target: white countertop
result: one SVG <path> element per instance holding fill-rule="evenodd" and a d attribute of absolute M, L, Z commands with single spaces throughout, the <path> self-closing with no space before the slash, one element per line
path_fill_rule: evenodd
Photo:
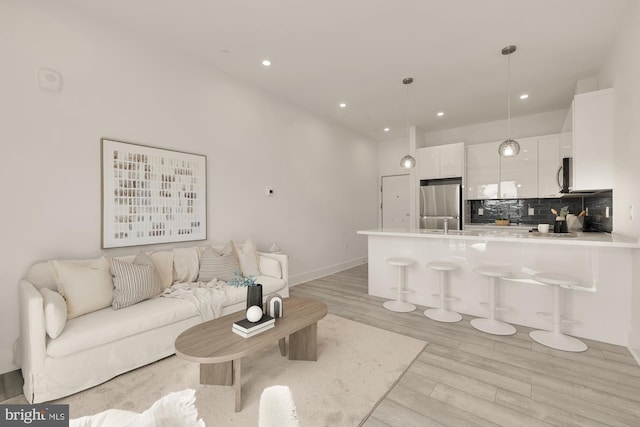
<path fill-rule="evenodd" d="M 387 236 L 420 238 L 468 240 L 499 241 L 537 244 L 610 247 L 640 249 L 640 241 L 636 238 L 615 233 L 579 232 L 566 235 L 550 233 L 544 234 L 527 232 L 530 227 L 496 226 L 482 226 L 462 231 L 450 231 L 445 235 L 442 230 L 410 229 L 375 229 L 358 231 L 357 234 L 368 235 Z"/>

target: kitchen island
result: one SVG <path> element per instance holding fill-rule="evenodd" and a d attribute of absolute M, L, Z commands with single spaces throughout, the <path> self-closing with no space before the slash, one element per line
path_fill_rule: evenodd
<path fill-rule="evenodd" d="M 569 274 L 580 279 L 586 290 L 563 290 L 562 315 L 575 322 L 562 325 L 566 333 L 580 337 L 627 346 L 631 319 L 632 251 L 640 249 L 637 239 L 615 234 L 601 233 L 574 233 L 562 235 L 532 233 L 527 230 L 495 229 L 489 228 L 469 231 L 450 231 L 446 234 L 441 230 L 405 229 L 378 229 L 357 231 L 368 238 L 369 295 L 391 299 L 395 299 L 396 269 L 385 262 L 388 257 L 404 257 L 413 259 L 416 263 L 407 268 L 407 301 L 423 306 L 438 307 L 438 274 L 425 266 L 428 261 L 445 260 L 454 262 L 460 267 L 449 274 L 448 297 L 458 298 L 449 302 L 449 308 L 460 313 L 486 318 L 488 311 L 481 303 L 488 301 L 489 285 L 487 279 L 472 272 L 476 266 L 488 264 L 502 265 L 509 269 L 511 276 L 501 281 L 498 293 L 499 306 L 510 308 L 497 314 L 503 321 L 539 329 L 551 329 L 551 322 L 536 313 L 551 311 L 551 289 L 532 280 L 531 275 L 538 272 L 552 272 Z"/>

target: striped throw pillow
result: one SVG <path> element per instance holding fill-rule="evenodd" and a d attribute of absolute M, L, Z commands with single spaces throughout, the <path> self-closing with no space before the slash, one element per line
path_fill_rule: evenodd
<path fill-rule="evenodd" d="M 233 278 L 234 272 L 239 271 L 238 261 L 234 249 L 233 244 L 230 240 L 220 252 L 212 247 L 207 247 L 203 252 L 200 259 L 200 267 L 198 279 L 199 282 L 209 282 L 215 278 L 227 282 Z"/>
<path fill-rule="evenodd" d="M 127 262 L 111 258 L 111 272 L 113 279 L 114 286 L 112 306 L 115 310 L 130 306 L 142 301 L 158 295 L 161 291 L 161 287 L 154 267 L 149 265 L 128 263 Z"/>

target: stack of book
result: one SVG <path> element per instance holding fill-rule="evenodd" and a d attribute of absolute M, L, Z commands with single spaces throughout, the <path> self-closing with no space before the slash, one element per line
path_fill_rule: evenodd
<path fill-rule="evenodd" d="M 255 322 L 251 322 L 246 318 L 233 323 L 232 330 L 233 332 L 245 338 L 251 337 L 274 327 L 275 325 L 275 320 L 272 316 L 264 315 L 259 321 Z"/>

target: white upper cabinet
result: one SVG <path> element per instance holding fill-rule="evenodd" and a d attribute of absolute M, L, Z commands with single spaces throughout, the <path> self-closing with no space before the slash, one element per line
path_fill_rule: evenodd
<path fill-rule="evenodd" d="M 424 148 L 420 148 L 416 150 L 417 155 L 416 162 L 417 179 L 430 179 L 439 178 L 440 170 L 439 147 L 426 147 Z"/>
<path fill-rule="evenodd" d="M 563 150 L 561 146 L 562 142 L 562 135 L 550 135 L 538 138 L 538 193 L 540 198 L 550 198 L 559 197 L 560 186 L 558 182 L 558 178 L 562 164 Z"/>
<path fill-rule="evenodd" d="M 520 153 L 516 156 L 501 158 L 497 152 L 500 142 L 472 145 L 466 148 L 467 169 L 466 174 L 466 199 L 482 199 L 551 198 L 560 196 L 557 180 L 558 168 L 562 165 L 561 154 L 561 134 L 555 134 L 537 137 L 521 138 L 517 140 L 521 147 Z"/>
<path fill-rule="evenodd" d="M 500 180 L 500 158 L 498 154 L 498 150 L 499 142 L 492 142 L 483 144 L 471 145 L 466 147 L 466 188 L 465 195 L 466 199 L 493 199 L 498 198 L 498 184 Z"/>
<path fill-rule="evenodd" d="M 573 108 L 573 190 L 611 189 L 613 185 L 613 113 L 614 89 L 607 89 L 588 93 L 579 94 L 574 97 Z"/>
<path fill-rule="evenodd" d="M 501 179 L 499 191 L 499 198 L 534 198 L 538 197 L 538 140 L 536 136 L 532 138 L 523 138 L 517 140 L 520 145 L 520 154 L 510 157 L 501 157 L 495 152 L 501 163 Z"/>
<path fill-rule="evenodd" d="M 464 170 L 464 156 L 465 154 L 464 143 L 452 144 L 421 148 L 417 149 L 417 175 L 418 179 L 432 179 L 458 177 L 462 177 Z"/>

